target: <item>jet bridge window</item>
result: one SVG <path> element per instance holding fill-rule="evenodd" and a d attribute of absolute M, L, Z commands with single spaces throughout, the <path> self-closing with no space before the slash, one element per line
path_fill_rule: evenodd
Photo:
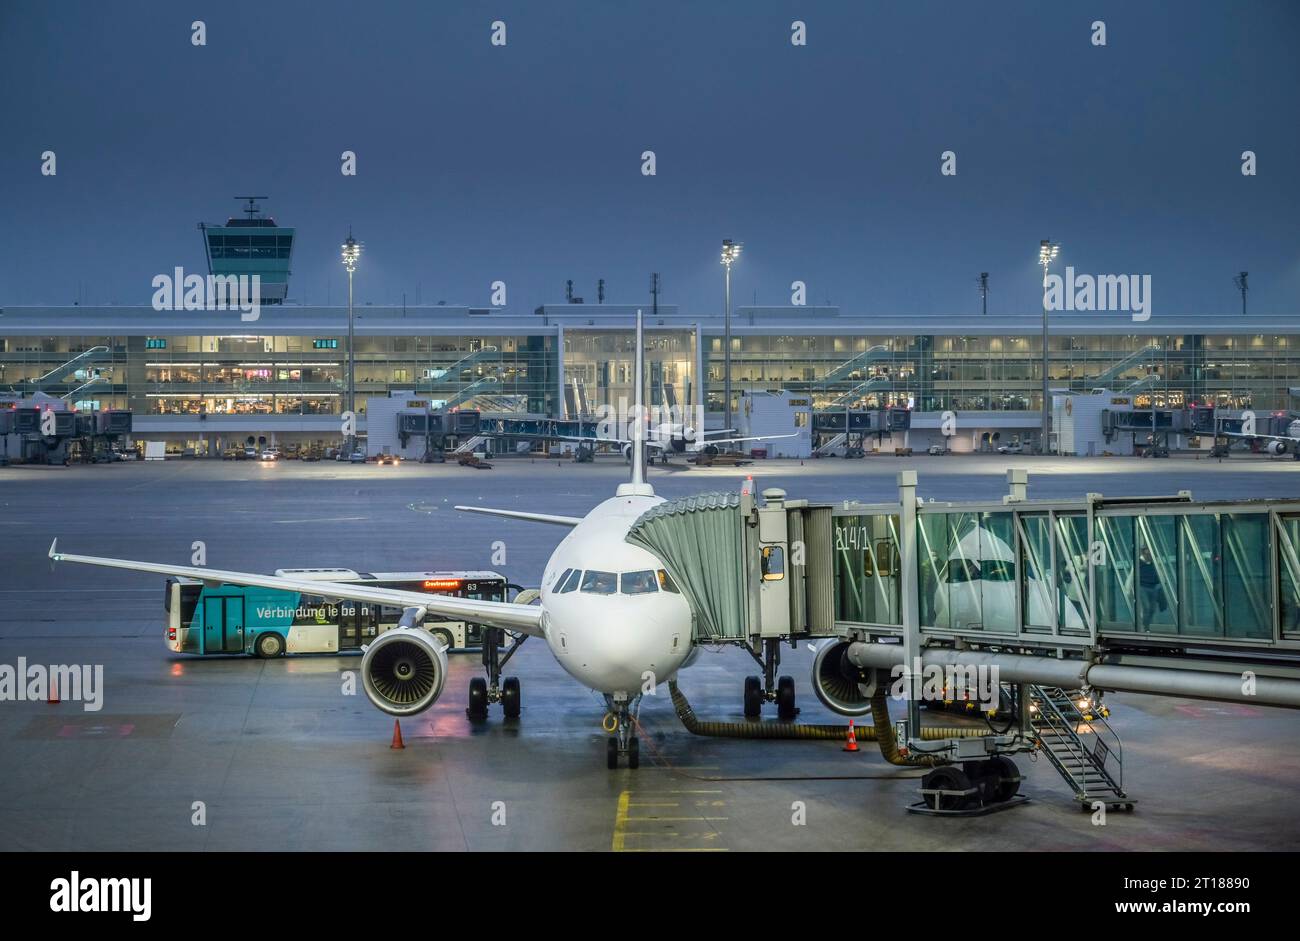
<path fill-rule="evenodd" d="M 761 569 L 763 581 L 784 579 L 785 572 L 783 547 L 777 546 L 767 546 L 762 549 L 761 560 Z"/>
<path fill-rule="evenodd" d="M 620 586 L 622 594 L 630 594 L 652 593 L 657 591 L 656 576 L 653 570 L 623 573 L 620 578 Z"/>
<path fill-rule="evenodd" d="M 584 593 L 607 595 L 616 593 L 617 589 L 618 577 L 616 573 L 606 572 L 595 570 L 588 570 L 583 574 L 580 590 Z"/>

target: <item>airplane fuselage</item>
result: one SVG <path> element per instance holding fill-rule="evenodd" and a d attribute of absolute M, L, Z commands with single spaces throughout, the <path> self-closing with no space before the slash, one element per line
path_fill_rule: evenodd
<path fill-rule="evenodd" d="M 555 549 L 545 567 L 541 587 L 544 636 L 559 665 L 581 683 L 602 693 L 636 696 L 646 686 L 665 682 L 677 672 L 691 652 L 691 613 L 687 602 L 682 594 L 662 588 L 659 573 L 665 566 L 655 555 L 624 540 L 638 516 L 664 500 L 653 495 L 617 495 L 595 506 Z M 564 591 L 571 571 L 583 572 L 574 589 Z M 646 572 L 652 573 L 653 590 L 647 590 Z"/>

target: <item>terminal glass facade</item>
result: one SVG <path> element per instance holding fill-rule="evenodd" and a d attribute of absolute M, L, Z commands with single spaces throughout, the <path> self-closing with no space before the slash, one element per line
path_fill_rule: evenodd
<path fill-rule="evenodd" d="M 317 415 L 341 413 L 346 394 L 347 336 L 341 335 L 211 335 L 0 337 L 0 388 L 25 394 L 40 391 L 103 408 L 129 408 L 141 415 Z M 364 397 L 386 395 L 390 389 L 413 390 L 435 402 L 493 411 L 546 414 L 556 407 L 552 338 L 541 336 L 357 336 L 356 385 L 359 411 L 364 409 Z"/>
<path fill-rule="evenodd" d="M 773 335 L 732 335 L 733 393 L 784 389 L 811 394 L 816 408 L 873 408 L 910 405 L 920 411 L 1038 411 L 1041 407 L 1041 335 Z M 1052 335 L 1049 339 L 1049 382 L 1052 388 L 1084 393 L 1101 386 L 1118 392 L 1158 388 L 1171 408 L 1193 402 L 1228 409 L 1276 409 L 1288 407 L 1286 389 L 1300 385 L 1300 334 Z M 705 337 L 710 411 L 722 411 L 724 339 L 711 333 Z"/>

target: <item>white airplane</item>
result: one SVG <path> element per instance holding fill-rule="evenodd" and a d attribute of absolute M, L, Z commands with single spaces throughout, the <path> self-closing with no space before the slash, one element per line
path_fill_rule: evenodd
<path fill-rule="evenodd" d="M 795 433 L 776 435 L 717 437 L 721 435 L 734 434 L 735 429 L 718 429 L 701 433 L 691 426 L 680 423 L 665 422 L 646 426 L 644 443 L 652 458 L 657 454 L 663 463 L 667 463 L 671 454 L 717 453 L 717 445 L 795 437 Z M 618 446 L 627 460 L 632 461 L 635 442 L 627 438 L 596 435 L 591 437 L 561 436 L 556 440 L 593 444 L 613 444 Z"/>
<path fill-rule="evenodd" d="M 645 511 L 663 501 L 644 478 L 643 441 L 637 440 L 631 480 L 581 518 L 537 513 L 461 506 L 457 509 L 568 527 L 570 531 L 550 556 L 542 576 L 539 605 L 480 601 L 358 585 L 61 553 L 53 543 L 48 556 L 56 562 L 74 562 L 202 580 L 207 585 L 251 586 L 405 608 L 400 626 L 382 633 L 364 649 L 361 670 L 365 695 L 382 711 L 400 718 L 428 709 L 441 695 L 447 673 L 446 647 L 419 625 L 427 615 L 461 618 L 512 633 L 518 645 L 531 636 L 543 639 L 563 669 L 584 685 L 603 694 L 607 703 L 607 765 L 614 769 L 623 755 L 632 769 L 639 765 L 639 744 L 632 731 L 642 694 L 671 679 L 692 658 L 692 620 L 689 605 L 655 555 L 624 540 L 631 526 Z M 471 681 L 469 715 L 473 719 L 485 718 L 488 701 L 501 701 L 508 716 L 518 716 L 519 688 L 517 677 L 498 684 L 500 664 L 498 632 L 485 630 L 485 655 L 491 686 L 481 677 Z M 636 376 L 643 375 L 643 317 L 637 312 Z M 639 382 L 635 401 L 641 414 L 641 390 Z"/>
<path fill-rule="evenodd" d="M 1290 451 L 1296 459 L 1300 461 L 1300 419 L 1289 422 L 1285 435 L 1247 434 L 1239 432 L 1220 432 L 1223 436 L 1232 439 L 1260 442 L 1260 450 L 1270 455 L 1276 456 L 1284 454 Z"/>
<path fill-rule="evenodd" d="M 1008 630 L 1014 628 L 1017 609 L 1014 551 L 1008 543 L 986 527 L 976 526 L 968 531 L 952 548 L 932 597 L 937 625 L 959 629 Z M 1030 565 L 1026 577 L 1027 624 L 1050 625 L 1054 621 L 1053 586 L 1038 576 L 1035 566 Z M 1065 589 L 1059 596 L 1063 627 L 1084 630 L 1086 622 L 1078 604 L 1079 581 L 1066 572 Z"/>

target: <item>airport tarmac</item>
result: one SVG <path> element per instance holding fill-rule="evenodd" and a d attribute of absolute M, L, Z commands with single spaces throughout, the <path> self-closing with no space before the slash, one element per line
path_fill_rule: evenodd
<path fill-rule="evenodd" d="M 1112 724 L 1124 740 L 1125 784 L 1138 803 L 1135 814 L 1114 813 L 1096 827 L 1046 761 L 1018 758 L 1030 803 L 989 816 L 954 820 L 909 815 L 919 772 L 887 765 L 870 742 L 851 755 L 832 742 L 735 741 L 694 737 L 679 724 L 665 692 L 642 705 L 642 767 L 637 771 L 605 769 L 601 700 L 563 674 L 540 641 L 528 641 L 507 669 L 522 678 L 523 716 L 472 726 L 464 715 L 465 689 L 478 668 L 477 654 L 454 654 L 444 696 L 430 711 L 402 723 L 407 749 L 389 749 L 393 720 L 342 688 L 357 656 L 195 659 L 164 649 L 161 578 L 71 565 L 50 566 L 45 554 L 54 536 L 66 552 L 189 564 L 194 541 L 205 542 L 208 566 L 267 572 L 282 566 L 340 565 L 372 571 L 494 567 L 519 584 L 533 585 L 562 529 L 454 512 L 456 502 L 580 515 L 627 477 L 622 460 L 599 460 L 594 466 L 512 457 L 487 472 L 449 465 L 369 465 L 187 461 L 83 467 L 0 468 L 0 663 L 101 664 L 104 671 L 103 709 L 91 713 L 75 702 L 0 702 L 0 850 L 422 850 L 574 849 L 626 851 L 1072 849 L 1294 850 L 1300 847 L 1300 823 L 1291 806 L 1300 772 L 1300 716 L 1288 710 L 1111 694 Z M 1198 498 L 1300 497 L 1300 464 L 1289 459 L 1069 459 L 957 456 L 757 463 L 738 469 L 652 468 L 650 480 L 663 497 L 737 488 L 745 476 L 813 501 L 891 499 L 897 470 L 916 467 L 923 499 L 1000 498 L 1009 465 L 1030 470 L 1030 497 L 1169 494 L 1185 488 Z M 679 681 L 700 717 L 740 721 L 742 680 L 755 666 L 742 650 L 706 651 Z M 807 681 L 812 656 L 785 649 L 782 671 L 796 677 L 803 722 L 837 721 L 815 698 Z M 506 564 L 491 562 L 497 541 L 505 543 Z"/>

